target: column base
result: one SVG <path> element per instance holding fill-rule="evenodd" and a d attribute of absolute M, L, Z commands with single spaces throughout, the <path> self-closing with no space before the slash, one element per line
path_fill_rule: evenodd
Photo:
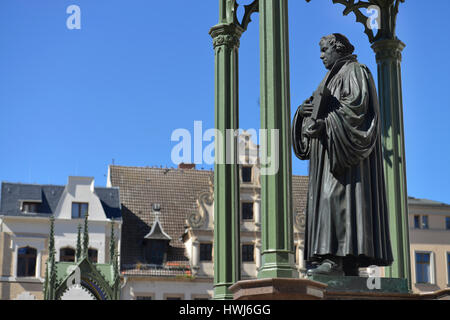
<path fill-rule="evenodd" d="M 227 283 L 223 284 L 219 284 L 214 286 L 214 300 L 233 300 L 234 298 L 233 294 L 229 289 L 229 287 L 234 283 Z"/>
<path fill-rule="evenodd" d="M 261 266 L 258 271 L 257 279 L 276 278 L 285 278 L 298 279 L 299 275 L 296 267 L 294 261 L 294 255 L 292 252 L 285 250 L 281 250 L 273 251 L 265 250 L 261 256 Z"/>
<path fill-rule="evenodd" d="M 296 269 L 289 266 L 279 266 L 279 265 L 271 267 L 272 266 L 265 266 L 259 269 L 258 274 L 258 279 L 277 278 L 281 278 L 298 279 L 299 277 L 298 271 Z"/>

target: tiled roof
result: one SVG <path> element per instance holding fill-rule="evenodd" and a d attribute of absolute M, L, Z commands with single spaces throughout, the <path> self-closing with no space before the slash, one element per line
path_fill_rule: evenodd
<path fill-rule="evenodd" d="M 128 268 L 136 264 L 144 262 L 142 240 L 150 231 L 155 218 L 152 209 L 152 204 L 160 204 L 160 220 L 162 228 L 172 239 L 169 244 L 169 249 L 167 253 L 167 262 L 175 263 L 184 268 L 189 266 L 189 261 L 184 252 L 184 245 L 180 238 L 185 230 L 186 220 L 189 215 L 198 211 L 197 199 L 201 193 L 209 190 L 210 180 L 214 176 L 211 171 L 154 168 L 110 166 L 110 185 L 119 187 L 122 204 L 122 216 L 123 220 L 121 258 L 122 269 L 128 273 Z M 151 273 L 151 270 L 129 270 L 133 273 Z"/>
<path fill-rule="evenodd" d="M 123 210 L 122 215 L 123 220 L 121 258 L 121 268 L 123 273 L 127 275 L 158 276 L 173 276 L 190 274 L 188 270 L 190 262 L 185 254 L 185 248 L 183 243 L 180 239 L 185 230 L 186 221 L 189 215 L 198 211 L 197 201 L 200 194 L 210 190 L 210 184 L 213 180 L 213 172 L 209 171 L 189 169 L 168 169 L 141 167 L 110 166 L 110 185 L 119 187 Z M 146 267 L 144 264 L 142 240 L 150 230 L 155 218 L 152 212 L 152 205 L 156 203 L 161 205 L 161 213 L 159 219 L 164 230 L 172 239 L 169 244 L 169 250 L 167 256 L 168 264 L 163 268 Z M 293 185 L 294 213 L 301 212 L 305 209 L 308 177 L 300 176 L 293 176 Z M 141 264 L 141 268 L 136 267 Z"/>
<path fill-rule="evenodd" d="M 29 184 L 2 182 L 0 209 L 0 215 L 11 216 L 44 217 L 48 217 L 54 213 L 64 190 L 65 186 L 57 185 L 49 185 Z M 116 188 L 95 187 L 95 192 L 100 200 L 106 215 L 110 219 L 120 219 L 121 215 L 119 194 L 119 190 Z M 27 213 L 23 213 L 20 208 L 21 201 L 25 200 L 39 202 L 38 213 L 33 214 Z"/>

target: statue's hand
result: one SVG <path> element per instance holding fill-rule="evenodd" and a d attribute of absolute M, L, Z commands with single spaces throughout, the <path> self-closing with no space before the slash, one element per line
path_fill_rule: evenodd
<path fill-rule="evenodd" d="M 313 111 L 314 107 L 313 103 L 312 105 L 310 98 L 303 103 L 303 104 L 298 107 L 300 116 L 301 116 L 304 118 L 310 117 Z"/>
<path fill-rule="evenodd" d="M 311 138 L 316 138 L 320 136 L 325 128 L 325 121 L 321 119 L 315 120 L 311 120 L 313 119 L 309 118 L 307 119 L 306 120 L 306 129 L 305 134 Z"/>

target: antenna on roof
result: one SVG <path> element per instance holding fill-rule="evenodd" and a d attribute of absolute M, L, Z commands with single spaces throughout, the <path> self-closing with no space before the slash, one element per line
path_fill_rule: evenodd
<path fill-rule="evenodd" d="M 112 161 L 112 165 L 115 165 L 115 159 L 113 157 Z"/>

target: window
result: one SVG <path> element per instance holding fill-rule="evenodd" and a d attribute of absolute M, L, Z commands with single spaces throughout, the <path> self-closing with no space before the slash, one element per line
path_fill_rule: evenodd
<path fill-rule="evenodd" d="M 252 167 L 250 166 L 243 166 L 241 170 L 242 182 L 248 183 L 252 181 Z"/>
<path fill-rule="evenodd" d="M 136 300 L 152 300 L 152 296 L 138 296 L 137 295 Z"/>
<path fill-rule="evenodd" d="M 422 216 L 422 229 L 427 229 L 429 228 L 428 221 L 428 217 L 429 216 L 426 215 Z"/>
<path fill-rule="evenodd" d="M 200 243 L 200 261 L 212 261 L 212 243 Z"/>
<path fill-rule="evenodd" d="M 420 229 L 420 217 L 419 215 L 415 215 L 414 218 L 414 228 L 416 229 Z"/>
<path fill-rule="evenodd" d="M 97 263 L 98 259 L 98 251 L 95 249 L 88 249 L 88 256 L 90 261 L 94 263 Z"/>
<path fill-rule="evenodd" d="M 245 220 L 253 220 L 253 202 L 243 202 L 242 205 L 242 219 Z"/>
<path fill-rule="evenodd" d="M 431 283 L 430 264 L 430 253 L 420 253 L 416 252 L 415 256 L 416 260 L 416 282 L 419 283 Z"/>
<path fill-rule="evenodd" d="M 450 230 L 450 217 L 446 217 L 445 220 L 446 230 Z"/>
<path fill-rule="evenodd" d="M 81 203 L 73 202 L 72 205 L 72 218 L 84 218 L 88 213 L 88 203 Z"/>
<path fill-rule="evenodd" d="M 63 248 L 61 249 L 60 250 L 60 262 L 74 262 L 75 260 L 75 250 L 71 248 Z"/>
<path fill-rule="evenodd" d="M 182 300 L 182 298 L 181 297 L 177 297 L 173 296 L 174 297 L 169 296 L 165 298 L 167 299 L 165 300 Z"/>
<path fill-rule="evenodd" d="M 20 277 L 35 277 L 36 275 L 36 266 L 37 250 L 33 248 L 29 247 L 18 248 L 18 255 L 17 276 Z"/>
<path fill-rule="evenodd" d="M 447 280 L 448 282 L 446 283 L 450 284 L 450 253 L 447 253 L 447 274 L 448 278 Z"/>
<path fill-rule="evenodd" d="M 246 244 L 242 245 L 242 261 L 245 262 L 253 262 L 254 260 L 254 245 L 250 244 Z"/>
<path fill-rule="evenodd" d="M 427 215 L 415 215 L 414 218 L 414 228 L 417 229 L 427 229 L 429 228 L 428 217 Z"/>
<path fill-rule="evenodd" d="M 21 211 L 25 213 L 36 213 L 38 212 L 38 208 L 40 203 L 36 202 L 23 202 L 22 204 Z"/>
<path fill-rule="evenodd" d="M 147 240 L 146 242 L 145 255 L 146 262 L 150 264 L 161 265 L 163 264 L 166 251 L 167 247 L 167 241 L 165 240 L 156 240 L 152 239 L 154 240 Z"/>

